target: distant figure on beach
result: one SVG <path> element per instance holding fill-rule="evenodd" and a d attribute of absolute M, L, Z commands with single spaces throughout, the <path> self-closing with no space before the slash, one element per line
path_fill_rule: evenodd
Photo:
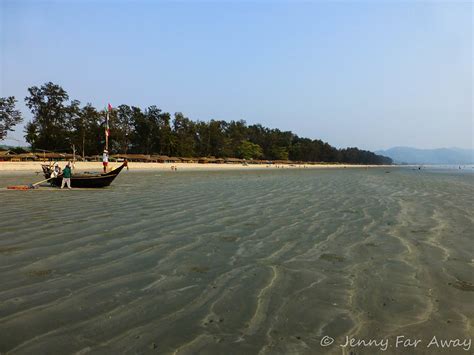
<path fill-rule="evenodd" d="M 107 172 L 108 160 L 108 151 L 105 149 L 103 153 L 103 168 L 105 174 Z"/>
<path fill-rule="evenodd" d="M 68 162 L 66 166 L 63 170 L 63 177 L 61 185 L 61 189 L 63 189 L 65 184 L 67 185 L 68 189 L 71 189 L 71 178 L 72 174 L 70 162 Z"/>

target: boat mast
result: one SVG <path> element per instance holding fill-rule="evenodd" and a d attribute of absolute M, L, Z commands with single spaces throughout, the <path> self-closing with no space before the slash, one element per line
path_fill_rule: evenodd
<path fill-rule="evenodd" d="M 110 103 L 109 105 L 108 103 L 106 118 L 105 136 L 106 140 L 105 145 L 105 150 L 109 151 L 108 150 L 108 146 L 109 130 L 109 114 L 111 107 Z"/>

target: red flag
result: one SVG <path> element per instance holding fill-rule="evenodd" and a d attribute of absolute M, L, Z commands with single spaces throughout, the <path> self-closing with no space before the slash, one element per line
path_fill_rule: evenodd
<path fill-rule="evenodd" d="M 106 119 L 106 123 L 105 132 L 106 137 L 108 137 L 110 136 L 109 119 L 109 114 L 112 110 L 113 109 L 110 103 L 108 103 Z"/>

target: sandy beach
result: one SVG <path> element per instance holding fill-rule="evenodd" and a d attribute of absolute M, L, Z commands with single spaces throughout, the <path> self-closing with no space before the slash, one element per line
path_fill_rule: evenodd
<path fill-rule="evenodd" d="M 462 170 L 439 171 L 403 169 L 362 169 L 279 169 L 243 170 L 193 171 L 180 174 L 169 171 L 139 170 L 132 163 L 132 170 L 122 173 L 109 189 L 80 190 L 40 189 L 24 192 L 0 190 L 3 216 L 0 223 L 0 354 L 88 353 L 227 354 L 443 354 L 471 353 L 467 346 L 442 350 L 428 345 L 433 336 L 443 339 L 470 339 L 474 336 L 472 297 L 474 288 L 472 246 L 474 179 Z M 383 346 L 341 348 L 347 336 L 359 339 L 386 339 L 388 348 L 383 352 Z M 0 186 L 33 181 L 31 172 L 12 171 L 0 173 Z M 395 349 L 398 335 L 422 340 L 418 348 Z M 325 336 L 335 340 L 332 346 L 321 346 Z"/>
<path fill-rule="evenodd" d="M 332 164 L 317 164 L 313 165 L 307 164 L 250 164 L 246 165 L 240 164 L 210 164 L 188 163 L 154 163 L 128 162 L 129 170 L 151 170 L 170 171 L 172 166 L 176 167 L 177 171 L 186 170 L 196 171 L 225 170 L 277 169 L 313 169 L 336 168 L 352 168 L 383 167 L 387 168 L 393 166 L 371 165 Z M 0 162 L 0 172 L 12 172 L 16 171 L 35 172 L 41 171 L 41 164 L 45 163 L 41 161 L 33 161 L 29 162 Z M 79 172 L 84 171 L 102 171 L 102 162 L 75 162 L 75 170 Z M 115 162 L 111 162 L 108 167 L 112 169 L 119 166 L 121 163 Z M 65 160 L 58 163 L 63 168 L 66 164 Z"/>

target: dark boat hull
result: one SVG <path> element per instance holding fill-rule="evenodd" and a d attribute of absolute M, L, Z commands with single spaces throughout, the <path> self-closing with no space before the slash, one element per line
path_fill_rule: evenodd
<path fill-rule="evenodd" d="M 119 167 L 107 173 L 99 174 L 74 174 L 71 178 L 71 188 L 101 188 L 109 186 L 127 164 L 125 163 Z M 49 181 L 52 186 L 60 187 L 62 182 L 62 177 L 60 174 L 59 176 L 50 180 Z M 50 166 L 42 165 L 44 175 L 47 180 L 51 175 L 51 171 L 49 167 Z"/>

